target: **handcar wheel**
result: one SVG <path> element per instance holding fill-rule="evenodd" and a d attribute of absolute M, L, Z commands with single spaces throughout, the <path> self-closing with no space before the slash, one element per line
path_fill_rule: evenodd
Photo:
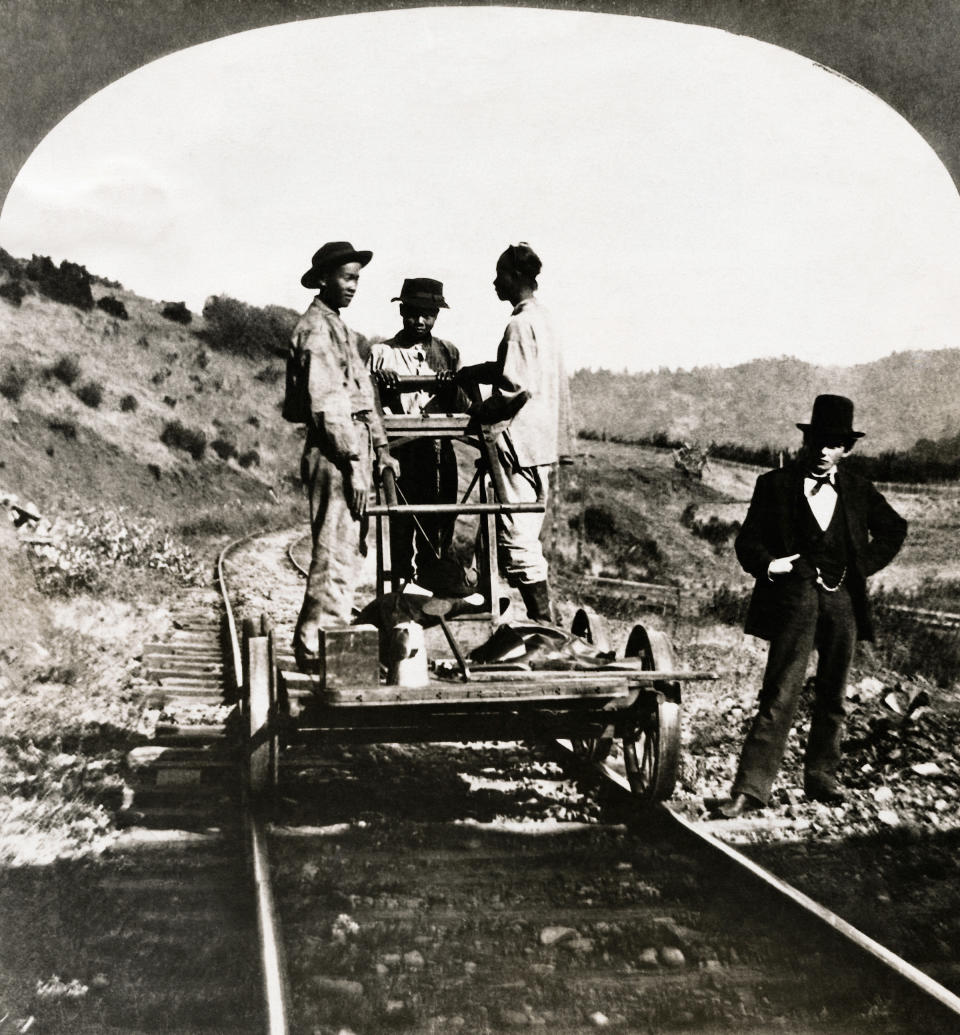
<path fill-rule="evenodd" d="M 678 684 L 654 684 L 654 689 L 642 695 L 638 707 L 637 723 L 633 731 L 623 737 L 624 764 L 632 792 L 643 803 L 652 803 L 666 800 L 673 792 L 678 774 L 680 750 L 680 714 Z M 629 636 L 625 657 L 639 657 L 644 670 L 672 671 L 674 667 L 673 649 L 666 634 L 637 624 Z M 644 708 L 644 696 L 650 702 Z"/>
<path fill-rule="evenodd" d="M 583 606 L 577 610 L 571 625 L 571 633 L 594 646 L 598 653 L 610 652 L 609 639 L 605 622 L 591 607 Z M 594 762 L 601 761 L 607 757 L 612 747 L 612 738 L 608 737 L 572 739 L 571 746 L 576 757 L 586 762 Z"/>
<path fill-rule="evenodd" d="M 585 640 L 593 646 L 598 653 L 608 653 L 611 649 L 605 621 L 594 609 L 587 606 L 581 606 L 575 614 L 571 626 L 572 634 Z"/>

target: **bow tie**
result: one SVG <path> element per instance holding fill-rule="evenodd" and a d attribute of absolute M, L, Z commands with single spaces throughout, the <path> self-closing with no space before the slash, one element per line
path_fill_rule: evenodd
<path fill-rule="evenodd" d="M 814 484 L 811 488 L 809 495 L 816 495 L 824 486 L 833 484 L 833 478 L 832 474 L 817 475 L 810 474 L 805 477 L 813 480 Z"/>

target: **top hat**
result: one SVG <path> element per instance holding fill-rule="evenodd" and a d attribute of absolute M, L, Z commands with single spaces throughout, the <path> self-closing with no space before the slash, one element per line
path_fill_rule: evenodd
<path fill-rule="evenodd" d="M 320 277 L 330 270 L 348 263 L 358 262 L 362 268 L 372 259 L 372 252 L 368 250 L 357 251 L 349 242 L 327 242 L 313 255 L 310 269 L 304 273 L 301 279 L 301 284 L 308 288 L 320 288 Z"/>
<path fill-rule="evenodd" d="M 443 285 L 440 281 L 429 278 L 406 278 L 403 283 L 400 295 L 390 300 L 429 309 L 449 308 L 443 297 Z"/>
<path fill-rule="evenodd" d="M 854 406 L 850 399 L 842 396 L 826 394 L 817 396 L 814 402 L 810 423 L 799 423 L 795 425 L 801 430 L 822 438 L 853 439 L 863 437 L 863 432 L 852 430 Z"/>

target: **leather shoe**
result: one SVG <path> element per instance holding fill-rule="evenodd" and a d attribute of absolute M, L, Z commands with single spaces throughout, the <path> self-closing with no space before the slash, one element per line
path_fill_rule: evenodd
<path fill-rule="evenodd" d="M 823 776 L 812 777 L 808 776 L 805 780 L 804 789 L 806 795 L 809 799 L 828 804 L 840 804 L 846 800 L 846 794 L 835 778 Z"/>
<path fill-rule="evenodd" d="M 718 802 L 714 807 L 711 814 L 711 818 L 717 818 L 732 819 L 753 812 L 761 810 L 765 807 L 764 803 L 750 795 L 743 793 L 735 793 L 730 798 Z"/>

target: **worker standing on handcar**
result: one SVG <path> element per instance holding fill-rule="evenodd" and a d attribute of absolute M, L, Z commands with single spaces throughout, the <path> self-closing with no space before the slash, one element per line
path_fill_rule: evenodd
<path fill-rule="evenodd" d="M 450 308 L 443 297 L 443 283 L 432 278 L 407 278 L 394 302 L 398 302 L 403 328 L 387 341 L 373 344 L 367 361 L 384 411 L 395 414 L 420 414 L 462 412 L 469 402 L 452 379 L 460 366 L 460 352 L 453 344 L 432 335 L 440 309 Z M 397 514 L 390 518 L 391 571 L 395 579 L 418 584 L 433 591 L 448 591 L 453 581 L 463 581 L 462 572 L 451 556 L 456 514 L 422 514 L 414 516 Z M 409 504 L 452 504 L 458 500 L 458 471 L 453 445 L 449 439 L 419 438 L 393 448 L 403 473 L 396 484 L 402 501 Z M 435 377 L 436 386 L 414 392 L 399 391 L 399 376 Z M 416 545 L 416 573 L 414 569 L 414 545 Z M 459 580 L 451 578 L 453 571 L 460 575 Z"/>
<path fill-rule="evenodd" d="M 507 497 L 503 503 L 530 503 L 541 500 L 546 507 L 551 466 L 559 462 L 569 462 L 571 409 L 561 348 L 547 311 L 535 296 L 542 262 L 528 243 L 524 242 L 509 246 L 498 258 L 493 286 L 498 297 L 514 306 L 494 361 L 463 368 L 460 380 L 492 385 L 492 395 L 470 408 L 480 422 L 503 430 L 496 443 Z M 540 540 L 544 513 L 517 513 L 497 515 L 498 561 L 509 585 L 519 590 L 529 617 L 535 621 L 552 622 L 547 563 Z"/>
<path fill-rule="evenodd" d="M 306 438 L 301 463 L 301 479 L 308 486 L 312 536 L 312 552 L 305 593 L 294 636 L 294 650 L 297 666 L 306 671 L 316 666 L 320 627 L 349 623 L 362 555 L 366 553 L 367 501 L 372 479 L 374 452 L 379 470 L 389 467 L 398 475 L 398 462 L 390 455 L 382 422 L 375 405 L 373 385 L 358 352 L 358 335 L 343 322 L 339 312 L 354 299 L 361 268 L 371 260 L 372 252 L 355 250 L 349 242 L 327 242 L 314 254 L 310 268 L 301 279 L 302 286 L 320 290 L 294 329 L 287 364 L 287 379 L 283 415 L 289 421 L 306 424 Z"/>

